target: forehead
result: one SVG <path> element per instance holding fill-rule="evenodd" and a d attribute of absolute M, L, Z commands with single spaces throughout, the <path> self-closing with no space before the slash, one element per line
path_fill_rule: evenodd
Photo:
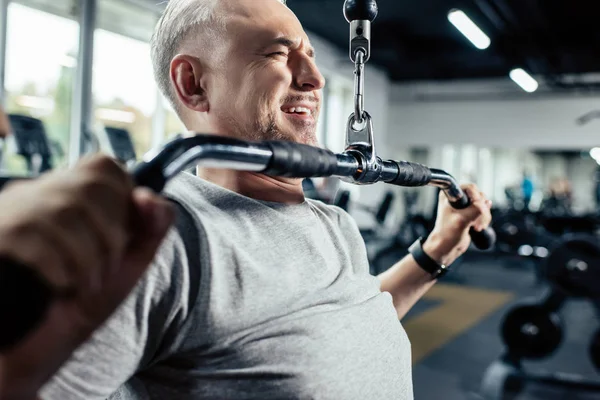
<path fill-rule="evenodd" d="M 283 37 L 291 39 L 296 46 L 301 43 L 310 49 L 309 39 L 300 22 L 291 10 L 276 0 L 238 0 L 228 11 L 226 27 L 227 36 L 236 44 L 244 46 L 260 47 L 277 38 Z"/>

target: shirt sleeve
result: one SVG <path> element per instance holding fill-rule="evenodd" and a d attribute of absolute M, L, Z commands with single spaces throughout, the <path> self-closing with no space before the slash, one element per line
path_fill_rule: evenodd
<path fill-rule="evenodd" d="M 173 351 L 173 347 L 162 342 L 168 336 L 168 332 L 183 326 L 191 307 L 195 303 L 190 297 L 194 292 L 190 286 L 190 272 L 188 267 L 186 248 L 181 236 L 181 213 L 178 213 L 176 224 L 166 236 L 151 266 L 126 300 L 105 323 L 80 348 L 75 351 L 70 359 L 54 377 L 41 389 L 40 396 L 42 400 L 86 400 L 105 399 L 115 392 L 138 371 L 148 366 L 156 359 L 166 357 L 165 351 Z"/>

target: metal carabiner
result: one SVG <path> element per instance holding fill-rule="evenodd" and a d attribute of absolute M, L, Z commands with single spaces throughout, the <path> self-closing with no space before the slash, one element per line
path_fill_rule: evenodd
<path fill-rule="evenodd" d="M 355 78 L 354 97 L 354 119 L 358 124 L 362 124 L 364 121 L 365 112 L 364 107 L 364 75 L 365 53 L 363 48 L 359 48 L 356 52 L 355 63 L 355 68 L 354 72 Z"/>

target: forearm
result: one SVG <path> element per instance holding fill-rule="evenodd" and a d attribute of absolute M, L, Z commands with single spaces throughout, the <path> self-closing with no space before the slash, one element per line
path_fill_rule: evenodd
<path fill-rule="evenodd" d="M 431 275 L 422 269 L 415 261 L 413 257 L 409 254 L 389 269 L 378 276 L 381 283 L 381 291 L 389 292 L 392 296 L 394 305 L 399 319 L 402 319 L 417 301 L 435 284 L 436 280 L 432 279 Z"/>
<path fill-rule="evenodd" d="M 437 281 L 427 272 L 418 265 L 412 255 L 409 254 L 378 277 L 381 282 L 381 290 L 389 292 L 392 296 L 394 305 L 397 311 L 399 319 L 402 319 L 410 309 Z M 459 246 L 455 248 L 445 245 L 446 241 L 438 234 L 432 233 L 423 245 L 423 251 L 439 264 L 449 266 L 463 253 L 466 246 Z"/>

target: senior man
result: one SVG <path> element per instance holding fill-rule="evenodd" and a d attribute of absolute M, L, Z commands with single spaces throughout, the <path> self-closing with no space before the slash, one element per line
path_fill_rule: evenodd
<path fill-rule="evenodd" d="M 354 220 L 341 209 L 304 198 L 301 179 L 280 178 L 233 170 L 198 168 L 196 175 L 182 174 L 170 183 L 165 192 L 177 205 L 178 217 L 145 277 L 115 314 L 73 356 L 42 392 L 43 399 L 225 399 L 412 399 L 410 343 L 399 320 L 436 281 L 410 254 L 379 277 L 370 276 L 365 247 Z M 152 38 L 152 56 L 157 82 L 188 130 L 251 140 L 286 140 L 317 146 L 316 131 L 324 79 L 317 67 L 309 39 L 292 11 L 279 0 L 170 0 Z M 436 263 L 448 265 L 466 250 L 470 242 L 468 228 L 482 229 L 490 223 L 489 200 L 473 185 L 464 186 L 473 203 L 468 209 L 456 211 L 442 198 L 436 226 L 421 248 Z"/>

